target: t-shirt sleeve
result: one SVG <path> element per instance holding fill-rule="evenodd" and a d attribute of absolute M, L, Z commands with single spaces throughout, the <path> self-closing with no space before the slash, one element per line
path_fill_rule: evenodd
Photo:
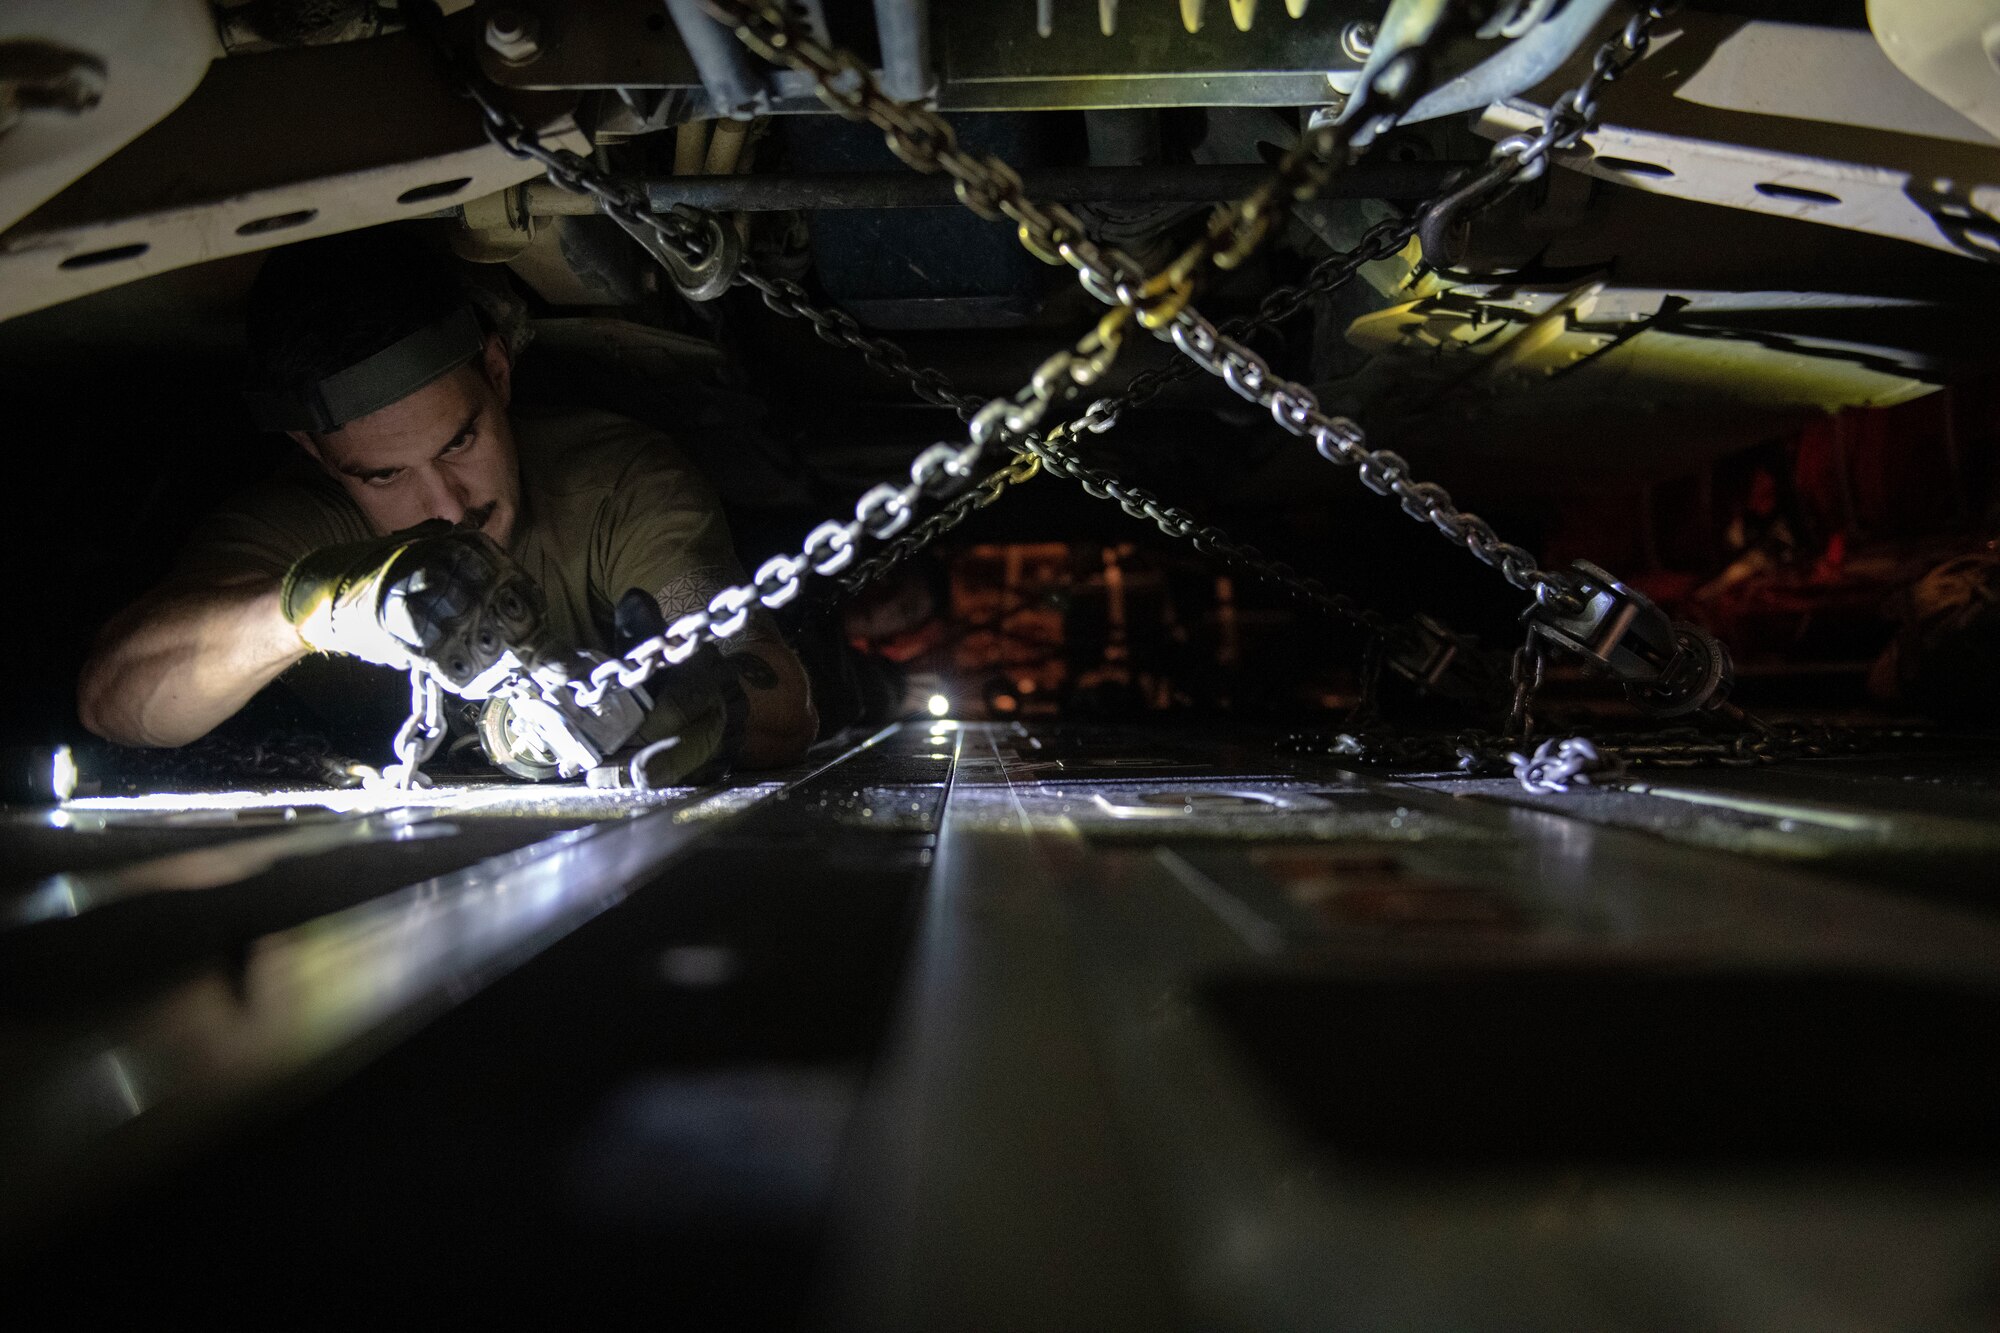
<path fill-rule="evenodd" d="M 612 605 L 629 589 L 639 588 L 655 596 L 668 622 L 704 606 L 724 586 L 745 581 L 719 500 L 708 480 L 663 437 L 649 434 L 634 452 L 606 506 L 600 536 L 603 593 Z"/>
<path fill-rule="evenodd" d="M 252 572 L 280 577 L 302 555 L 327 546 L 366 539 L 371 533 L 357 509 L 335 490 L 318 488 L 305 479 L 279 477 L 238 494 L 198 523 L 176 562 L 175 574 L 181 577 Z"/>

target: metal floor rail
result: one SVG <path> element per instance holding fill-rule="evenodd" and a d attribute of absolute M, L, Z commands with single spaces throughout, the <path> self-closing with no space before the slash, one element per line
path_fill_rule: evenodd
<path fill-rule="evenodd" d="M 344 1325 L 364 1317 L 670 1317 L 697 1328 L 1034 1329 L 1977 1329 L 1994 1324 L 2000 1145 L 2000 766 L 1978 756 L 1809 763 L 1542 798 L 1499 783 L 1364 776 L 1245 737 L 1186 731 L 914 722 L 774 782 L 643 800 L 517 789 L 443 793 L 396 812 L 323 795 L 73 806 L 11 819 L 0 906 L 0 1206 L 13 1291 L 79 1326 L 148 1310 Z"/>

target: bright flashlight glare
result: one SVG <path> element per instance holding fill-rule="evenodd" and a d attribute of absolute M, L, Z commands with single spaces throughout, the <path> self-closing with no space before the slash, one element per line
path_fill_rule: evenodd
<path fill-rule="evenodd" d="M 950 711 L 950 702 L 947 697 L 941 694 L 932 694 L 929 698 L 927 706 L 931 715 L 938 717 L 943 717 Z"/>
<path fill-rule="evenodd" d="M 66 801 L 74 793 L 78 778 L 78 772 L 71 749 L 67 746 L 57 746 L 54 751 L 51 776 L 53 796 L 59 801 Z"/>

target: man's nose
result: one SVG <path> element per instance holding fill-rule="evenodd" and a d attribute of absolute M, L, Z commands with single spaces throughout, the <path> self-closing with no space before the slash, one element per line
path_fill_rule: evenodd
<path fill-rule="evenodd" d="M 456 525 L 464 518 L 467 508 L 462 490 L 438 468 L 424 468 L 425 487 L 423 498 L 426 518 L 442 519 Z"/>

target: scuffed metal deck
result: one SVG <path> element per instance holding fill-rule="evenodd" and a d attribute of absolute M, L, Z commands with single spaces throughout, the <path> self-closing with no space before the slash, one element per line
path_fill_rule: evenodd
<path fill-rule="evenodd" d="M 1978 756 L 1826 761 L 1752 772 L 1698 770 L 1570 796 L 1531 796 L 1509 783 L 1361 775 L 1239 735 L 914 722 L 771 782 L 632 798 L 546 788 L 431 793 L 406 810 L 336 794 L 268 794 L 167 812 L 101 802 L 14 817 L 0 952 L 0 1206 L 24 1288 L 63 1293 L 79 1321 L 124 1315 L 136 1294 L 208 1292 L 209 1308 L 268 1317 L 289 1311 L 298 1264 L 369 1271 L 368 1287 L 325 1296 L 329 1318 L 398 1307 L 458 1315 L 561 1311 L 586 1290 L 599 1309 L 676 1314 L 701 1327 L 1034 1328 L 1984 1328 L 1997 1312 L 1986 1275 L 2000 1244 L 2000 1041 L 2000 768 Z M 131 1271 L 121 1288 L 84 1280 L 110 1251 Z"/>

